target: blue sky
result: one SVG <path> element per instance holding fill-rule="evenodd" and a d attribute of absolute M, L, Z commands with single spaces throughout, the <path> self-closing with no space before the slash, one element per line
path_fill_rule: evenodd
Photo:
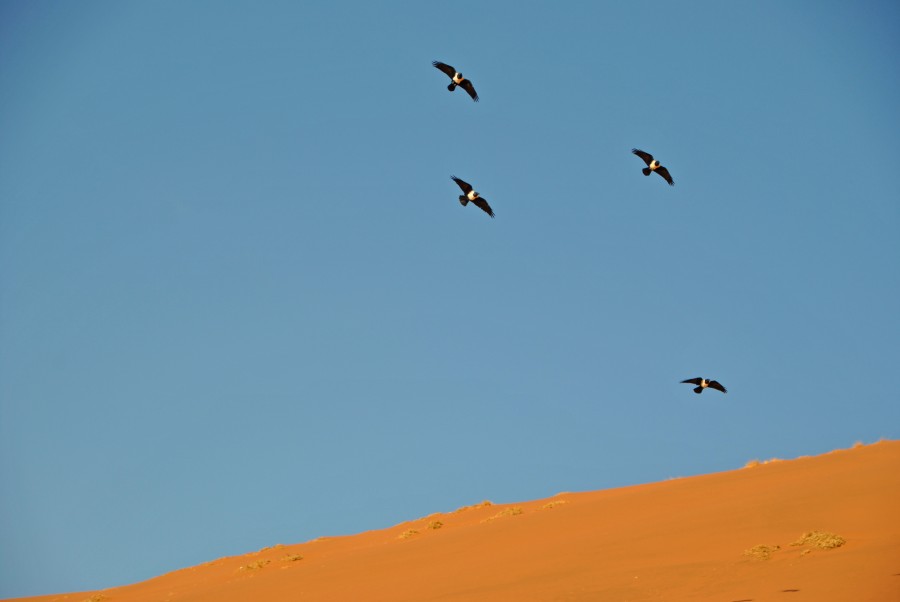
<path fill-rule="evenodd" d="M 900 6 L 891 2 L 459 2 L 60 2 L 3 0 L 0 14 L 0 597 L 112 587 L 259 547 L 378 528 L 487 499 L 508 502 L 732 469 L 754 458 L 795 457 L 900 435 L 900 410 L 895 384 L 900 357 L 900 212 L 896 160 Z M 458 204 L 452 173 L 474 184 L 493 206 L 497 219 Z M 677 186 L 642 176 L 632 146 L 654 153 L 669 167 Z M 476 105 L 429 64 L 444 60 L 472 79 L 482 99 Z M 696 396 L 680 379 L 717 377 L 730 391 Z"/>

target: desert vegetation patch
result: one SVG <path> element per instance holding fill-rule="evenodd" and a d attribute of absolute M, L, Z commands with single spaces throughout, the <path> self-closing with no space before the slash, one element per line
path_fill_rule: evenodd
<path fill-rule="evenodd" d="M 505 509 L 490 517 L 481 522 L 487 522 L 510 516 L 515 516 L 519 515 L 523 513 L 523 509 L 518 506 L 514 506 Z"/>
<path fill-rule="evenodd" d="M 789 544 L 792 546 L 801 546 L 810 548 L 827 549 L 831 549 L 839 547 L 845 544 L 846 540 L 842 537 L 833 533 L 818 531 L 812 531 L 803 534 L 799 539 Z"/>
<path fill-rule="evenodd" d="M 271 561 L 267 559 L 261 559 L 254 562 L 239 567 L 239 570 L 257 570 L 262 568 L 271 563 Z"/>
<path fill-rule="evenodd" d="M 801 555 L 809 554 L 814 549 L 821 549 L 825 550 L 837 548 L 845 544 L 846 540 L 842 537 L 833 533 L 821 531 L 811 531 L 802 534 L 800 538 L 790 544 L 793 547 L 802 547 Z M 775 552 L 781 550 L 781 545 L 770 545 L 760 544 L 748 549 L 744 551 L 744 555 L 756 560 L 769 560 Z"/>
<path fill-rule="evenodd" d="M 557 500 L 555 501 L 549 502 L 543 505 L 542 508 L 545 509 L 551 509 L 564 504 L 568 503 L 567 500 Z"/>
<path fill-rule="evenodd" d="M 774 552 L 780 549 L 780 545 L 775 545 L 773 546 L 761 544 L 752 547 L 744 551 L 744 555 L 750 557 L 755 560 L 769 560 Z"/>
<path fill-rule="evenodd" d="M 461 507 L 454 511 L 456 513 L 464 512 L 470 510 L 477 509 L 485 507 L 489 507 L 494 504 L 489 500 L 485 500 L 480 503 L 468 506 Z"/>

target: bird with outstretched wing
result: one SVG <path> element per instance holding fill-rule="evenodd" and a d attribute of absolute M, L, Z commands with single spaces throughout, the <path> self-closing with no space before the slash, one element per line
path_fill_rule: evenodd
<path fill-rule="evenodd" d="M 481 209 L 491 217 L 494 218 L 494 213 L 487 201 L 476 192 L 470 184 L 455 176 L 451 176 L 451 178 L 460 188 L 464 194 L 459 196 L 460 203 L 464 206 L 469 202 L 472 202 L 473 204 Z"/>
<path fill-rule="evenodd" d="M 471 81 L 465 77 L 453 67 L 445 63 L 438 61 L 433 61 L 432 65 L 439 70 L 446 74 L 451 80 L 447 90 L 452 91 L 458 86 L 464 89 L 473 100 L 478 102 L 479 98 Z"/>

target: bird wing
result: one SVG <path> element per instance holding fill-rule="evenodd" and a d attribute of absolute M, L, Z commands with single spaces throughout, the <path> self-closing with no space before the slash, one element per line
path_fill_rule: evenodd
<path fill-rule="evenodd" d="M 666 180 L 670 186 L 674 186 L 674 182 L 667 168 L 661 166 L 654 171 Z"/>
<path fill-rule="evenodd" d="M 433 61 L 432 63 L 434 67 L 438 69 L 447 75 L 452 79 L 456 72 L 455 68 L 444 63 L 437 61 Z"/>
<path fill-rule="evenodd" d="M 720 391 L 724 393 L 728 393 L 725 387 L 718 382 L 714 380 L 711 380 L 708 384 L 709 388 L 715 389 Z"/>
<path fill-rule="evenodd" d="M 455 176 L 450 176 L 458 185 L 461 189 L 466 195 L 473 190 L 472 186 L 466 182 L 460 179 Z"/>
<path fill-rule="evenodd" d="M 471 81 L 465 78 L 459 85 L 465 90 L 474 101 L 478 102 L 479 98 L 477 94 Z"/>
<path fill-rule="evenodd" d="M 471 202 L 484 211 L 494 219 L 494 214 L 489 204 L 484 198 L 480 196 L 471 201 Z"/>
<path fill-rule="evenodd" d="M 633 148 L 632 153 L 638 156 L 649 166 L 653 160 L 653 156 L 650 154 L 635 148 Z"/>
<path fill-rule="evenodd" d="M 698 385 L 699 386 L 701 384 L 702 378 L 698 377 L 697 378 L 689 379 L 682 381 L 681 382 L 681 383 Z"/>

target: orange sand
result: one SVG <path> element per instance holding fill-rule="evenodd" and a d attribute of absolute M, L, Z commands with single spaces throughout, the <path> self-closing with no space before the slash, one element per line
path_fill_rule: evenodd
<path fill-rule="evenodd" d="M 900 601 L 900 441 L 892 441 L 788 461 L 773 461 L 733 471 L 604 491 L 560 494 L 548 499 L 517 504 L 478 505 L 352 536 L 321 539 L 297 545 L 277 546 L 239 557 L 224 558 L 128 586 L 99 591 L 25 598 L 35 602 L 104 600 L 109 602 L 244 601 L 424 601 L 533 600 L 576 601 L 706 600 L 719 602 L 778 601 Z M 792 545 L 806 531 L 829 531 L 847 539 L 842 547 L 824 550 Z M 779 546 L 766 561 L 747 556 L 744 551 L 760 544 Z"/>

